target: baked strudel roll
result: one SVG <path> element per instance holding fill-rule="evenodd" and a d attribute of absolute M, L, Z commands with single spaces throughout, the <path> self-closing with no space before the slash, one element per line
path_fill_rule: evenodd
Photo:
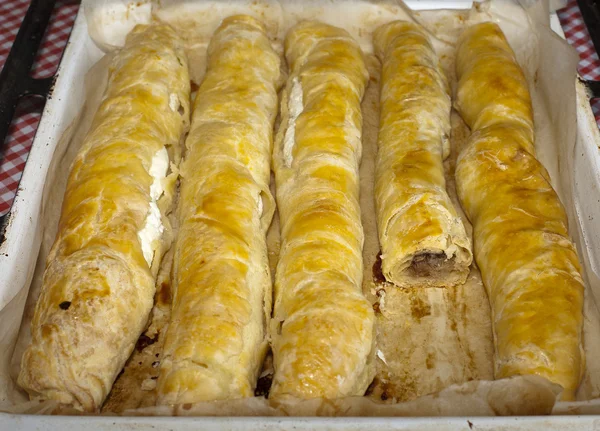
<path fill-rule="evenodd" d="M 573 399 L 583 371 L 582 341 L 582 311 L 584 286 L 576 250 L 568 235 L 566 214 L 556 193 L 552 187 L 548 173 L 535 156 L 532 107 L 526 79 L 500 28 L 494 23 L 481 23 L 468 28 L 459 40 L 456 65 L 458 78 L 457 108 L 472 132 L 467 145 L 459 156 L 456 169 L 456 178 L 459 198 L 474 227 L 475 256 L 491 303 L 495 344 L 495 378 L 518 375 L 537 374 L 563 386 L 563 400 Z"/>
<path fill-rule="evenodd" d="M 234 16 L 224 20 L 209 44 L 207 72 L 195 98 L 191 129 L 186 141 L 186 154 L 181 170 L 181 192 L 178 205 L 179 229 L 174 257 L 172 314 L 166 337 L 158 384 L 158 402 L 162 404 L 188 403 L 252 396 L 268 344 L 266 329 L 271 310 L 271 284 L 265 235 L 274 211 L 274 201 L 269 188 L 273 127 L 278 105 L 277 87 L 280 80 L 280 58 L 274 51 L 261 23 L 250 16 Z"/>
<path fill-rule="evenodd" d="M 449 152 L 450 115 L 451 105 L 448 83 L 435 52 L 425 32 L 415 23 L 396 21 L 380 27 L 374 34 L 374 49 L 382 63 L 380 119 L 376 168 L 375 197 L 379 238 L 382 251 L 382 270 L 386 280 L 402 287 L 434 287 L 453 286 L 465 282 L 472 259 L 471 246 L 463 225 L 445 189 L 443 159 Z"/>
<path fill-rule="evenodd" d="M 180 137 L 188 125 L 190 86 L 187 64 L 182 42 L 167 24 L 134 27 L 121 51 L 116 54 L 111 64 L 107 89 L 81 149 L 73 163 L 67 184 L 57 236 L 47 260 L 42 289 L 35 310 L 31 326 L 32 340 L 23 357 L 18 382 L 33 398 L 50 399 L 87 411 L 98 411 L 147 323 L 153 304 L 156 274 L 164 251 L 170 244 L 170 226 L 167 218 L 177 175 L 169 172 L 170 159 L 178 164 Z"/>
<path fill-rule="evenodd" d="M 282 243 L 276 275 L 274 316 L 271 325 L 272 346 L 274 358 L 274 379 L 270 394 L 271 399 L 324 397 L 329 398 L 363 394 L 373 377 L 371 362 L 374 318 L 372 307 L 363 295 L 361 288 L 363 269 L 362 253 L 363 237 L 359 205 L 359 182 L 358 171 L 361 154 L 361 103 L 368 77 L 362 53 L 357 43 L 344 30 L 317 22 L 306 21 L 290 29 L 285 42 L 285 53 L 291 72 L 282 98 L 282 119 L 274 150 L 274 166 Z"/>

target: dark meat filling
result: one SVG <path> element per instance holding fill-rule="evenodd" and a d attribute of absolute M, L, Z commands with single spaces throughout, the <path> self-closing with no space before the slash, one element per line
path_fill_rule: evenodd
<path fill-rule="evenodd" d="M 409 271 L 413 276 L 420 277 L 428 277 L 440 271 L 449 262 L 446 257 L 445 253 L 436 253 L 426 252 L 414 256 L 410 268 L 409 266 Z"/>

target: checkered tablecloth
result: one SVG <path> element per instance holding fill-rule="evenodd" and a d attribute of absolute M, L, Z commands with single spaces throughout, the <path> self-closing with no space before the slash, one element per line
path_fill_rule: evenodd
<path fill-rule="evenodd" d="M 8 212 L 14 198 L 41 115 L 44 105 L 44 100 L 39 97 L 28 97 L 22 99 L 17 108 L 6 143 L 6 148 L 3 159 L 0 164 L 0 216 Z M 41 78 L 51 76 L 55 73 L 79 8 L 79 1 L 58 0 L 55 7 L 31 73 L 34 78 Z M 0 68 L 3 66 L 31 0 L 0 0 Z"/>
<path fill-rule="evenodd" d="M 575 0 L 570 0 L 567 7 L 558 11 L 558 16 L 566 38 L 571 45 L 578 51 L 580 57 L 579 68 L 579 73 L 585 80 L 600 80 L 600 60 L 598 55 L 591 40 L 580 11 Z M 597 121 L 600 125 L 600 99 L 594 99 L 592 102 L 592 108 Z"/>
<path fill-rule="evenodd" d="M 8 138 L 4 158 L 0 163 L 0 215 L 7 213 L 13 200 L 39 121 L 44 104 L 43 99 L 31 97 L 22 100 L 17 109 Z M 75 0 L 58 0 L 32 72 L 33 77 L 46 77 L 54 74 L 67 41 L 79 7 L 79 2 Z M 575 0 L 570 0 L 568 6 L 560 11 L 558 15 L 567 39 L 579 52 L 581 59 L 578 70 L 584 79 L 600 80 L 600 61 L 587 32 Z M 0 68 L 2 67 L 31 0 L 0 0 Z M 596 118 L 600 123 L 600 100 L 592 104 Z"/>

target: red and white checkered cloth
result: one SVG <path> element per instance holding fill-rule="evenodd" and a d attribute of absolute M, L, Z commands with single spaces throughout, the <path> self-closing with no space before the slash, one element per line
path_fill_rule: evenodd
<path fill-rule="evenodd" d="M 41 115 L 44 102 L 39 98 L 30 97 L 21 101 L 18 108 L 10 130 L 4 160 L 0 162 L 0 215 L 7 213 L 13 200 Z M 32 72 L 35 78 L 51 76 L 56 70 L 79 8 L 79 2 L 74 0 L 58 0 Z M 595 51 L 575 0 L 569 0 L 567 7 L 559 11 L 558 15 L 567 40 L 576 48 L 580 56 L 579 72 L 584 79 L 600 80 L 600 59 Z M 0 0 L 0 68 L 2 67 L 31 0 Z M 596 118 L 600 123 L 600 99 L 592 104 Z"/>
<path fill-rule="evenodd" d="M 6 148 L 3 159 L 0 163 L 0 215 L 6 214 L 9 210 L 15 195 L 39 122 L 44 105 L 44 100 L 39 97 L 28 97 L 21 100 L 18 106 L 7 137 Z M 52 76 L 56 71 L 65 46 L 72 28 L 79 6 L 79 2 L 59 0 L 56 4 L 31 73 L 34 78 L 40 78 Z M 29 5 L 30 0 L 0 0 L 0 68 L 3 66 Z"/>
<path fill-rule="evenodd" d="M 576 49 L 580 56 L 580 60 L 578 69 L 581 77 L 587 80 L 600 80 L 600 60 L 598 55 L 591 40 L 580 11 L 575 0 L 570 0 L 565 8 L 558 11 L 558 17 L 568 42 Z M 592 102 L 592 108 L 597 121 L 600 125 L 600 99 L 594 99 Z"/>

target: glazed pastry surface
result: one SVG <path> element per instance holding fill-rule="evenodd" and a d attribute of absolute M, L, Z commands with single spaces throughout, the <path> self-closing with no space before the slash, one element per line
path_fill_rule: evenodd
<path fill-rule="evenodd" d="M 426 33 L 417 24 L 401 21 L 395 21 L 378 28 L 374 35 L 375 52 L 382 63 L 380 118 L 376 172 L 375 194 L 379 239 L 382 251 L 382 269 L 387 281 L 401 287 L 451 287 L 465 282 L 472 259 L 471 245 L 462 222 L 449 198 L 445 186 L 443 160 L 449 152 L 450 115 L 451 105 L 448 82 Z"/>
<path fill-rule="evenodd" d="M 174 257 L 172 314 L 166 337 L 158 384 L 158 404 L 171 404 L 230 399 L 253 396 L 258 374 L 267 348 L 266 327 L 271 311 L 271 284 L 265 235 L 274 211 L 274 202 L 269 190 L 273 126 L 278 104 L 277 87 L 280 77 L 280 59 L 272 49 L 263 25 L 252 17 L 239 15 L 227 18 L 216 31 L 209 45 L 207 72 L 196 96 L 190 132 L 186 140 L 186 154 L 181 170 L 182 179 L 178 210 L 180 224 Z"/>
<path fill-rule="evenodd" d="M 167 175 L 170 161 L 178 164 L 180 137 L 188 126 L 190 85 L 186 58 L 182 42 L 170 26 L 158 25 L 138 26 L 128 35 L 124 48 L 114 56 L 110 67 L 108 86 L 82 147 L 71 167 L 56 239 L 47 260 L 42 289 L 31 324 L 32 341 L 23 355 L 18 383 L 35 399 L 51 399 L 78 409 L 93 412 L 99 409 L 144 329 L 153 305 L 156 274 L 163 254 L 171 240 L 170 226 L 166 215 L 170 209 L 176 174 Z"/>
<path fill-rule="evenodd" d="M 361 103 L 368 77 L 362 53 L 358 45 L 344 30 L 314 21 L 305 21 L 290 29 L 285 42 L 285 53 L 290 71 L 282 102 L 282 119 L 274 150 L 274 164 L 281 235 L 281 249 L 276 273 L 274 317 L 271 323 L 271 332 L 275 371 L 269 399 L 281 400 L 287 398 L 332 398 L 363 394 L 372 380 L 374 370 L 371 363 L 374 319 L 372 307 L 363 295 L 361 288 L 363 270 L 362 247 L 364 238 L 360 215 L 358 170 L 361 156 Z"/>
<path fill-rule="evenodd" d="M 563 400 L 573 399 L 583 371 L 582 332 L 583 281 L 576 251 L 567 231 L 567 217 L 546 170 L 535 156 L 533 119 L 531 100 L 525 77 L 500 28 L 494 23 L 483 23 L 467 28 L 459 42 L 456 65 L 458 78 L 457 108 L 472 132 L 468 144 L 459 157 L 456 169 L 456 176 L 459 198 L 474 227 L 474 252 L 491 303 L 495 341 L 495 378 L 531 374 L 537 374 L 564 387 Z"/>

